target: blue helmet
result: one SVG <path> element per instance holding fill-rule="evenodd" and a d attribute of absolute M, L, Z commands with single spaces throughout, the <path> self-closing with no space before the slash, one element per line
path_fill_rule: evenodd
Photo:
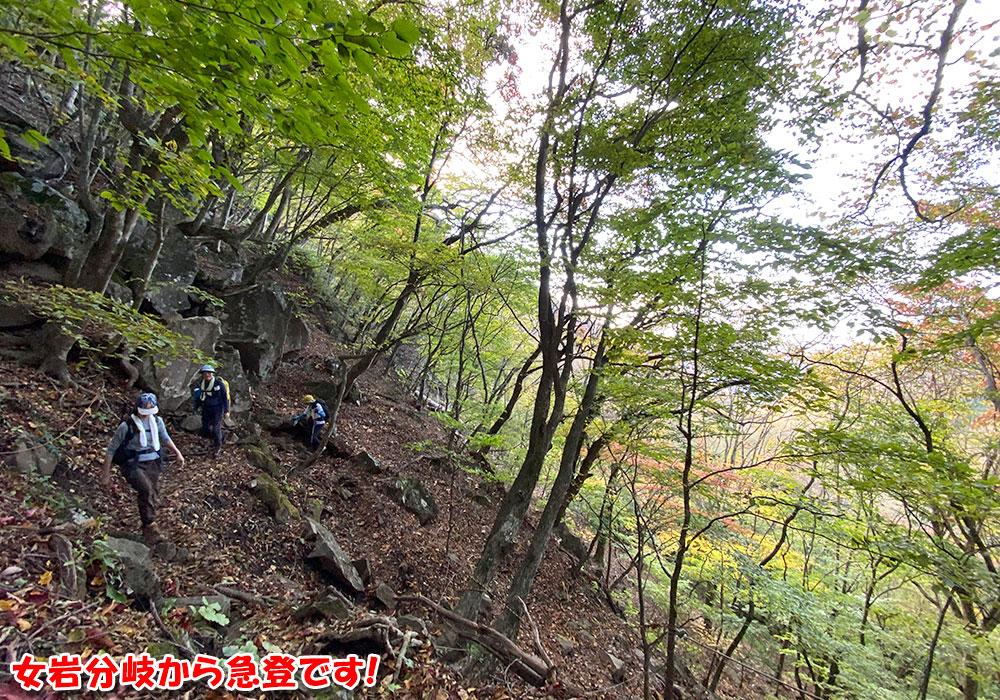
<path fill-rule="evenodd" d="M 203 366 L 202 366 L 200 370 L 198 371 L 203 372 L 210 372 L 215 373 L 215 368 L 211 365 L 207 364 Z"/>

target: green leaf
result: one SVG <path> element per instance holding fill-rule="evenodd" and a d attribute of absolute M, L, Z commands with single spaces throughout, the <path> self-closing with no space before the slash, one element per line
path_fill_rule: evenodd
<path fill-rule="evenodd" d="M 107 597 L 116 602 L 121 603 L 126 603 L 127 601 L 126 596 L 116 589 L 109 583 L 106 583 L 106 593 Z"/>
<path fill-rule="evenodd" d="M 389 55 L 398 58 L 408 58 L 411 54 L 411 47 L 406 43 L 398 39 L 395 34 L 387 33 L 380 37 L 381 42 L 383 47 Z"/>
<path fill-rule="evenodd" d="M 366 75 L 372 74 L 374 67 L 374 63 L 370 55 L 364 49 L 356 49 L 352 51 L 353 59 L 359 70 Z"/>
<path fill-rule="evenodd" d="M 420 36 L 420 32 L 417 26 L 411 20 L 404 18 L 397 18 L 392 24 L 391 28 L 400 39 L 410 44 L 416 43 Z"/>
<path fill-rule="evenodd" d="M 32 148 L 37 148 L 48 143 L 49 141 L 47 137 L 46 137 L 35 129 L 27 129 L 22 135 L 22 136 Z"/>

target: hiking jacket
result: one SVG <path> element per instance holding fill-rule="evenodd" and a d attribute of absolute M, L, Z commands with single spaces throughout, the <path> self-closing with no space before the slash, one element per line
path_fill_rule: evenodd
<path fill-rule="evenodd" d="M 230 404 L 229 386 L 227 381 L 218 376 L 214 376 L 212 385 L 207 386 L 203 380 L 197 381 L 193 386 L 194 407 L 196 411 L 201 407 L 208 409 L 220 409 L 224 413 L 229 412 Z"/>

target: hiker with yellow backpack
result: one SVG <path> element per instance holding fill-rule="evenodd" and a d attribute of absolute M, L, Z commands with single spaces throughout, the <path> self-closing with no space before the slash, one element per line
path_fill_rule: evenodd
<path fill-rule="evenodd" d="M 223 440 L 222 423 L 228 417 L 230 408 L 230 395 L 228 382 L 220 377 L 216 376 L 214 367 L 210 365 L 204 365 L 201 369 L 201 381 L 194 384 L 192 390 L 195 412 L 201 409 L 202 421 L 201 436 L 212 438 L 215 449 L 213 457 L 218 458 L 221 453 Z"/>

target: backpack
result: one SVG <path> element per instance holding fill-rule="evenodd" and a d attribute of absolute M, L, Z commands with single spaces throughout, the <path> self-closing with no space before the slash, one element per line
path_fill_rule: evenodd
<path fill-rule="evenodd" d="M 328 420 L 330 416 L 330 412 L 326 403 L 323 399 L 317 398 L 313 403 L 313 405 L 318 405 L 322 410 L 324 415 L 323 415 L 322 419 L 317 418 L 317 420 Z"/>
<path fill-rule="evenodd" d="M 128 447 L 135 435 L 137 429 L 130 415 L 122 421 L 127 426 L 127 432 L 125 438 L 116 450 L 112 457 L 112 463 L 116 465 L 123 470 L 130 469 L 138 463 L 138 451 L 130 449 Z M 161 460 L 165 457 L 161 446 L 161 450 L 157 453 Z"/>
<path fill-rule="evenodd" d="M 128 446 L 132 440 L 135 434 L 136 428 L 130 417 L 122 421 L 127 427 L 127 432 L 124 439 L 112 456 L 112 463 L 123 469 L 128 468 L 136 462 L 138 454 L 135 450 L 128 449 Z"/>

